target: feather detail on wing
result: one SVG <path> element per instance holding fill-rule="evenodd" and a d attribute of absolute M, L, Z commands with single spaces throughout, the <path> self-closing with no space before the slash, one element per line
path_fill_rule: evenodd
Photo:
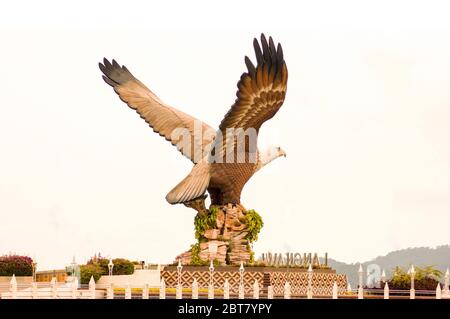
<path fill-rule="evenodd" d="M 219 129 L 224 139 L 223 146 L 221 153 L 226 154 L 226 150 L 228 137 L 225 132 L 231 128 L 235 129 L 242 128 L 244 131 L 250 128 L 254 128 L 257 134 L 262 124 L 274 116 L 283 104 L 287 88 L 288 73 L 286 64 L 284 60 L 282 48 L 280 44 L 276 47 L 271 36 L 268 43 L 263 33 L 261 36 L 261 47 L 255 38 L 253 43 L 257 62 L 256 68 L 249 58 L 245 56 L 245 61 L 248 71 L 242 74 L 238 84 L 237 99 L 220 124 Z"/>
<path fill-rule="evenodd" d="M 106 83 L 113 87 L 115 91 L 119 96 L 128 106 L 136 111 L 153 129 L 156 132 L 177 147 L 180 152 L 194 163 L 198 163 L 204 156 L 215 135 L 215 130 L 208 125 L 193 117 L 174 108 L 167 105 L 163 102 L 141 82 L 133 76 L 125 66 L 121 66 L 113 59 L 111 64 L 106 58 L 103 63 L 99 63 L 99 67 L 104 74 L 103 77 Z"/>
<path fill-rule="evenodd" d="M 194 166 L 188 176 L 185 178 L 167 194 L 166 199 L 169 203 L 173 204 L 187 202 L 202 196 L 205 192 L 209 184 L 210 178 L 210 165 L 206 161 L 202 161 Z"/>

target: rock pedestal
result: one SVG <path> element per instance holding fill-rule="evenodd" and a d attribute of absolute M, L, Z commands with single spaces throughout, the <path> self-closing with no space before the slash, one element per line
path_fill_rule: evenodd
<path fill-rule="evenodd" d="M 221 265 L 239 265 L 241 262 L 248 263 L 252 260 L 252 253 L 250 243 L 248 236 L 249 232 L 247 213 L 242 206 L 229 204 L 221 206 L 211 206 L 209 210 L 203 213 L 199 213 L 195 219 L 203 219 L 195 225 L 199 242 L 190 250 L 178 256 L 176 261 L 181 260 L 183 265 L 203 264 L 207 264 L 210 259 L 214 260 Z M 215 251 L 214 247 L 217 247 L 216 253 L 210 251 L 211 246 L 211 251 Z"/>

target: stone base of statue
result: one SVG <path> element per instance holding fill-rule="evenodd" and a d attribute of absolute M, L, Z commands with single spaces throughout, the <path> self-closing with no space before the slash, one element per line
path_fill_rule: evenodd
<path fill-rule="evenodd" d="M 240 205 L 227 204 L 219 206 L 215 205 L 211 205 L 207 210 L 204 205 L 204 198 L 202 205 L 202 200 L 185 205 L 195 209 L 199 212 L 195 218 L 195 234 L 198 242 L 190 247 L 192 248 L 176 257 L 176 262 L 180 261 L 184 265 L 207 265 L 212 259 L 216 265 L 238 265 L 242 262 L 245 264 L 250 264 L 254 262 L 254 255 L 251 248 L 251 243 L 257 239 L 257 235 L 263 225 L 261 218 L 254 210 L 246 210 Z"/>

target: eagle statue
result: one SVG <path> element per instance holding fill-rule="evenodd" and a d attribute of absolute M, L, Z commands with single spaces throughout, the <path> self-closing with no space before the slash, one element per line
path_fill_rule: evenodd
<path fill-rule="evenodd" d="M 245 62 L 248 71 L 242 74 L 238 83 L 237 98 L 220 123 L 218 130 L 214 130 L 211 126 L 165 103 L 141 82 L 124 66 L 120 66 L 115 60 L 109 61 L 105 58 L 99 65 L 104 81 L 111 86 L 123 102 L 136 111 L 156 132 L 174 145 L 181 153 L 192 161 L 193 167 L 190 173 L 167 194 L 166 199 L 171 204 L 181 203 L 198 211 L 195 221 L 197 244 L 193 245 L 190 250 L 177 257 L 178 263 L 203 265 L 210 259 L 211 247 L 216 247 L 215 259 L 222 265 L 235 265 L 243 262 L 253 263 L 253 254 L 250 244 L 257 239 L 257 235 L 263 224 L 259 215 L 253 210 L 247 211 L 241 204 L 240 199 L 242 190 L 247 181 L 260 169 L 275 159 L 286 154 L 280 147 L 271 147 L 261 152 L 257 146 L 258 133 L 262 124 L 273 117 L 283 104 L 286 95 L 288 74 L 281 44 L 275 45 L 273 39 L 262 34 L 260 44 L 256 38 L 253 43 L 256 57 L 256 67 L 246 55 Z M 205 205 L 206 193 L 210 194 L 211 204 L 208 210 Z"/>
<path fill-rule="evenodd" d="M 217 131 L 213 130 L 209 125 L 177 109 L 166 104 L 132 74 L 125 66 L 121 66 L 114 60 L 110 62 L 106 59 L 98 65 L 103 73 L 103 78 L 129 107 L 135 110 L 155 131 L 179 149 L 181 153 L 190 159 L 194 165 L 189 175 L 185 178 L 167 194 L 166 199 L 171 204 L 182 203 L 187 204 L 198 199 L 204 199 L 206 191 L 210 194 L 211 204 L 222 205 L 230 203 L 239 205 L 242 190 L 247 181 L 261 168 L 276 158 L 287 154 L 279 147 L 271 147 L 264 151 L 256 150 L 253 154 L 250 145 L 256 145 L 257 135 L 262 124 L 274 116 L 283 104 L 287 87 L 288 73 L 281 45 L 275 45 L 271 36 L 268 42 L 262 33 L 261 38 L 261 47 L 256 38 L 253 42 L 257 63 L 256 67 L 246 55 L 245 60 L 247 72 L 243 73 L 237 85 L 237 98 L 221 122 Z M 239 139 L 229 136 L 229 128 L 246 130 L 252 129 L 257 133 L 247 137 L 244 142 L 243 151 L 238 155 Z M 181 128 L 189 133 L 188 140 L 172 133 Z M 205 132 L 200 136 L 195 136 L 198 131 Z M 231 160 L 225 157 L 232 153 Z M 216 142 L 220 139 L 221 143 Z"/>

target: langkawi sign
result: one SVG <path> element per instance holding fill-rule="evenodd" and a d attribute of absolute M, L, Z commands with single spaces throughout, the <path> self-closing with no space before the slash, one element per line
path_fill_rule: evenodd
<path fill-rule="evenodd" d="M 303 255 L 300 253 L 293 253 L 289 252 L 285 253 L 273 253 L 269 252 L 267 253 L 263 253 L 260 259 L 264 263 L 269 266 L 307 266 L 311 264 L 313 266 L 328 266 L 328 256 L 327 252 L 322 259 L 322 264 L 316 252 L 313 256 L 312 253 L 303 253 Z"/>

